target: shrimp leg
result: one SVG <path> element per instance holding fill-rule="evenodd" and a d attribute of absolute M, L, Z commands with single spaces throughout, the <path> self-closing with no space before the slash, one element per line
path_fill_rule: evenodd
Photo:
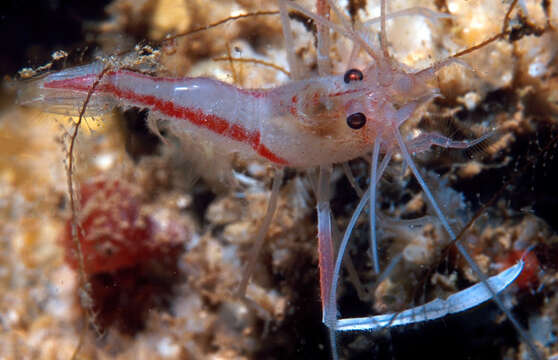
<path fill-rule="evenodd" d="M 331 220 L 331 210 L 329 204 L 329 194 L 330 168 L 322 166 L 319 170 L 319 177 L 316 195 L 317 199 L 318 235 L 319 266 L 320 272 L 320 281 L 323 316 L 323 322 L 334 324 L 336 317 L 336 305 L 328 302 L 331 285 L 334 253 Z M 279 8 L 283 32 L 287 49 L 287 58 L 293 80 L 299 80 L 302 76 L 302 72 L 296 60 L 290 24 L 288 16 L 286 0 L 279 0 Z M 327 56 L 329 52 L 329 28 L 325 25 L 319 23 L 318 30 L 318 62 L 320 75 L 327 74 L 330 70 L 329 61 Z M 320 16 L 329 17 L 329 5 L 323 0 L 318 0 L 316 6 Z"/>
<path fill-rule="evenodd" d="M 337 319 L 336 300 L 330 301 L 333 272 L 333 264 L 334 254 L 333 237 L 331 221 L 332 216 L 329 201 L 330 166 L 320 166 L 319 171 L 319 176 L 316 194 L 317 202 L 318 234 L 318 245 L 320 280 L 320 288 L 322 304 L 322 321 L 328 325 L 332 358 L 338 359 L 334 326 Z M 286 0 L 279 0 L 279 7 L 283 33 L 287 49 L 287 59 L 293 81 L 301 79 L 303 72 L 296 60 L 290 24 L 287 9 L 287 3 L 292 7 L 293 3 Z M 329 75 L 330 70 L 329 57 L 329 27 L 325 24 L 318 24 L 318 63 L 320 75 Z M 319 15 L 329 19 L 329 4 L 324 0 L 317 0 L 317 7 Z"/>
<path fill-rule="evenodd" d="M 279 193 L 283 177 L 283 169 L 277 169 L 274 176 L 271 193 L 265 214 L 262 220 L 254 239 L 254 243 L 251 248 L 248 262 L 243 271 L 241 281 L 236 291 L 236 295 L 241 298 L 245 298 L 247 287 L 257 259 L 263 245 L 268 230 L 276 210 Z"/>
<path fill-rule="evenodd" d="M 458 240 L 446 217 L 442 211 L 415 164 L 404 142 L 398 127 L 394 127 L 393 131 L 403 157 L 418 182 L 423 190 L 425 195 L 443 226 L 456 246 L 460 254 L 462 255 L 473 271 L 481 280 L 481 282 L 491 294 L 493 299 L 501 310 L 504 312 L 528 346 L 533 356 L 538 359 L 539 357 L 538 352 L 529 335 L 523 328 L 511 311 L 504 303 L 497 291 L 490 284 L 487 277 L 474 260 L 463 245 Z M 400 123 L 405 121 L 399 117 Z M 417 101 L 416 105 L 417 107 L 421 104 Z"/>
<path fill-rule="evenodd" d="M 429 150 L 432 145 L 446 148 L 461 149 L 466 149 L 474 146 L 484 141 L 494 135 L 494 132 L 489 132 L 474 140 L 456 141 L 435 132 L 430 132 L 421 134 L 409 142 L 407 146 L 409 153 L 413 154 L 423 152 Z"/>
<path fill-rule="evenodd" d="M 329 327 L 329 332 L 332 356 L 337 360 L 337 352 L 334 326 L 337 319 L 337 308 L 335 299 L 331 302 L 331 294 L 334 270 L 334 249 L 332 237 L 332 231 L 331 220 L 332 216 L 329 202 L 330 168 L 326 167 L 320 167 L 317 194 L 318 242 L 319 267 L 320 273 L 320 287 L 322 303 L 322 321 Z"/>
<path fill-rule="evenodd" d="M 259 227 L 254 240 L 255 242 L 251 250 L 248 262 L 243 271 L 241 281 L 237 289 L 236 294 L 240 298 L 245 299 L 247 287 L 257 259 L 262 247 L 268 230 L 274 215 L 276 209 L 281 182 L 283 177 L 283 173 L 282 169 L 277 169 L 273 180 L 271 193 L 266 212 Z M 301 77 L 301 72 L 293 50 L 294 47 L 292 33 L 290 25 L 285 0 L 279 0 L 278 4 L 279 6 L 283 34 L 287 51 L 287 59 L 292 77 L 296 79 Z"/>
<path fill-rule="evenodd" d="M 379 135 L 374 143 L 374 146 L 372 156 L 372 161 L 370 167 L 371 171 L 370 178 L 370 189 L 369 199 L 370 209 L 369 213 L 370 229 L 370 246 L 373 263 L 374 271 L 378 275 L 380 272 L 379 260 L 378 255 L 376 233 L 375 229 L 376 227 L 376 194 L 378 178 L 377 173 L 378 160 L 380 151 L 381 143 L 380 137 Z"/>
<path fill-rule="evenodd" d="M 322 321 L 326 324 L 334 324 L 337 318 L 337 311 L 336 300 L 331 301 L 331 289 L 333 281 L 334 267 L 334 256 L 335 252 L 333 244 L 333 235 L 331 223 L 332 219 L 331 209 L 329 204 L 330 196 L 329 192 L 331 169 L 329 166 L 320 166 L 319 173 L 319 179 L 317 195 L 318 241 L 320 280 L 322 307 Z M 331 72 L 331 64 L 329 58 L 329 34 L 330 28 L 325 24 L 317 24 L 318 33 L 317 36 L 317 45 L 318 51 L 317 55 L 318 67 L 319 76 L 328 76 Z M 329 20 L 330 6 L 327 0 L 316 0 L 316 7 L 318 15 Z M 336 340 L 336 332 L 334 327 L 328 325 L 330 341 L 330 346 L 333 359 L 338 359 Z"/>
<path fill-rule="evenodd" d="M 290 74 L 293 79 L 298 79 L 302 78 L 302 75 L 300 67 L 298 64 L 294 51 L 294 42 L 291 28 L 288 15 L 286 0 L 279 0 L 278 3 L 280 13 L 280 17 L 282 26 L 282 30 L 287 54 L 287 60 L 289 67 Z"/>
<path fill-rule="evenodd" d="M 341 319 L 337 320 L 336 331 L 361 331 L 365 330 L 370 331 L 379 330 L 383 328 L 406 325 L 438 319 L 448 315 L 462 312 L 477 306 L 489 300 L 493 297 L 487 287 L 482 283 L 478 283 L 457 293 L 451 295 L 445 300 L 438 298 L 423 305 L 419 306 L 397 313 L 385 314 L 368 317 Z M 523 269 L 524 263 L 522 259 L 517 264 L 505 270 L 498 274 L 487 279 L 487 283 L 496 291 L 499 293 L 509 286 L 519 276 Z"/>
<path fill-rule="evenodd" d="M 369 201 L 372 185 L 370 185 L 366 191 L 362 194 L 361 198 L 350 219 L 340 244 L 336 259 L 332 280 L 330 299 L 331 304 L 336 302 L 336 291 L 342 263 L 350 237 L 358 219 Z M 391 159 L 392 155 L 392 151 L 388 151 L 384 156 L 381 163 L 378 168 L 377 174 L 377 178 L 381 178 Z M 333 324 L 325 324 L 329 326 L 333 326 Z"/>

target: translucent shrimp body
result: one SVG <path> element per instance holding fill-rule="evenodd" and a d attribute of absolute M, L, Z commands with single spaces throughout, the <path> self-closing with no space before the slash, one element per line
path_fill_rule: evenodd
<path fill-rule="evenodd" d="M 224 154 L 235 153 L 247 158 L 261 157 L 277 165 L 304 168 L 347 161 L 370 152 L 377 137 L 388 124 L 385 119 L 398 119 L 394 105 L 394 99 L 401 98 L 402 93 L 393 93 L 394 86 L 387 85 L 394 80 L 381 78 L 376 65 L 366 70 L 363 81 L 345 81 L 342 75 L 322 77 L 296 81 L 270 89 L 245 90 L 211 78 L 175 78 L 155 77 L 129 70 L 119 69 L 108 71 L 101 79 L 87 106 L 87 115 L 98 115 L 111 110 L 116 106 L 148 108 L 156 118 L 164 121 L 173 132 L 186 134 L 200 140 L 210 142 Z M 87 92 L 98 78 L 105 65 L 98 62 L 89 65 L 72 68 L 48 75 L 27 85 L 20 93 L 18 100 L 20 104 L 41 106 L 45 111 L 76 115 Z M 354 129 L 347 125 L 347 116 L 357 112 L 363 112 L 368 120 L 360 129 Z M 401 73 L 401 83 L 411 80 L 402 78 L 407 74 Z"/>

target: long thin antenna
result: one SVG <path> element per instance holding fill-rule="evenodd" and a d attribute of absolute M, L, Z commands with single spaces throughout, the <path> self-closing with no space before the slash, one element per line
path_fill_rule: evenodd
<path fill-rule="evenodd" d="M 81 108 L 78 119 L 74 126 L 74 130 L 71 136 L 68 152 L 67 181 L 69 195 L 70 199 L 71 219 L 71 238 L 77 251 L 79 267 L 80 285 L 83 286 L 82 297 L 82 301 L 89 301 L 90 297 L 91 285 L 86 277 L 85 266 L 85 261 L 82 246 L 78 234 L 78 225 L 77 206 L 75 196 L 73 179 L 74 157 L 74 150 L 78 133 L 88 105 L 93 94 L 103 77 L 109 70 L 111 66 L 106 66 L 99 74 L 95 81 L 89 89 L 85 100 Z M 85 307 L 89 321 L 96 330 L 97 328 L 94 319 L 94 315 L 91 307 L 88 303 Z M 72 355 L 72 360 L 77 358 L 83 342 L 81 336 L 78 344 Z"/>

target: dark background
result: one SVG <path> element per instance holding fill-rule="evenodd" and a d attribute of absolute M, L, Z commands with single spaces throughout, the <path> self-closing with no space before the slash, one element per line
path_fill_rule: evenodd
<path fill-rule="evenodd" d="M 0 75 L 5 76 L 13 76 L 20 68 L 40 66 L 50 61 L 50 54 L 57 50 L 64 50 L 74 55 L 77 51 L 86 52 L 86 49 L 95 45 L 84 42 L 84 23 L 101 20 L 106 17 L 104 8 L 111 0 L 37 0 L 33 1 L 25 0 L 1 0 L 0 5 Z"/>

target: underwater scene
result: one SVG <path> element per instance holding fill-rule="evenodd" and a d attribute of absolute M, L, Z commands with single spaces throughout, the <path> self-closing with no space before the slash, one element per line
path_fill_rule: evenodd
<path fill-rule="evenodd" d="M 0 192 L 0 359 L 558 359 L 558 0 L 543 0 L 36 0 L 25 2 L 9 0 L 0 3 Z"/>

